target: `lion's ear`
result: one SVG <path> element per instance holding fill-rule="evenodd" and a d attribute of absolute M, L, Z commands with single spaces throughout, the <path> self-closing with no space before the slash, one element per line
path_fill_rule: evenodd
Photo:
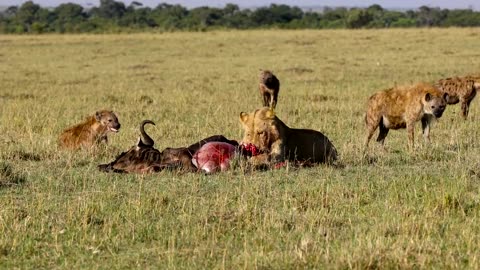
<path fill-rule="evenodd" d="M 249 117 L 249 114 L 245 112 L 241 112 L 240 115 L 240 120 L 242 123 L 246 123 Z"/>
<path fill-rule="evenodd" d="M 273 108 L 270 108 L 266 111 L 265 116 L 268 119 L 273 119 L 275 117 L 275 113 Z"/>

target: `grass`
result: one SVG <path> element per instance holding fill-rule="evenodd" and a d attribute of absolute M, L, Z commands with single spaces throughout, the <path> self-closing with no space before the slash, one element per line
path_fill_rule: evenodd
<path fill-rule="evenodd" d="M 431 144 L 423 144 L 418 124 L 416 131 L 416 150 L 408 153 L 406 131 L 391 131 L 386 140 L 386 151 L 372 143 L 367 159 L 360 154 L 365 133 L 363 118 L 367 98 L 375 91 L 395 85 L 479 72 L 478 28 L 452 29 L 287 31 L 282 30 L 114 35 L 74 35 L 0 36 L 0 201 L 0 268 L 221 268 L 225 269 L 250 268 L 465 268 L 478 269 L 480 265 L 480 176 L 480 106 L 478 98 L 473 101 L 469 118 L 464 122 L 459 116 L 460 106 L 449 106 L 443 117 L 432 127 Z M 306 169 L 283 169 L 245 174 L 238 169 L 214 175 L 162 173 L 147 176 L 106 174 L 97 171 L 96 166 L 109 161 L 136 142 L 140 120 L 153 119 L 158 125 L 147 128 L 159 148 L 185 146 L 210 135 L 221 134 L 233 139 L 241 139 L 242 131 L 238 116 L 241 111 L 252 111 L 261 105 L 257 84 L 259 68 L 271 68 L 281 80 L 281 87 L 277 114 L 288 126 L 320 130 L 330 138 L 340 153 L 342 168 L 320 166 Z M 116 110 L 122 125 L 120 132 L 111 136 L 109 145 L 94 156 L 89 153 L 63 151 L 57 147 L 57 137 L 64 128 L 103 108 Z"/>

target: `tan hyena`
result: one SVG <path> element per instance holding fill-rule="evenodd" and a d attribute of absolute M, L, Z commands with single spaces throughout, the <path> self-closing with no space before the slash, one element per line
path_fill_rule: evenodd
<path fill-rule="evenodd" d="M 116 115 L 111 111 L 106 110 L 96 111 L 94 116 L 89 116 L 85 121 L 74 126 L 66 129 L 62 133 L 59 138 L 59 142 L 61 147 L 73 149 L 77 149 L 81 147 L 91 147 L 101 142 L 108 142 L 107 135 L 112 132 L 118 132 L 121 126 Z"/>
<path fill-rule="evenodd" d="M 439 80 L 436 85 L 441 91 L 448 94 L 447 104 L 454 104 L 461 103 L 461 114 L 464 119 L 466 119 L 468 115 L 471 101 L 473 100 L 480 88 L 480 76 L 467 76 L 463 77 L 455 77 L 443 79 Z"/>
<path fill-rule="evenodd" d="M 263 105 L 267 107 L 275 108 L 277 103 L 278 95 L 280 88 L 280 83 L 276 76 L 272 72 L 268 70 L 264 70 L 260 72 L 259 81 L 259 91 L 262 96 L 263 100 Z"/>
<path fill-rule="evenodd" d="M 380 130 L 377 140 L 383 145 L 389 130 L 394 129 L 406 128 L 408 132 L 409 146 L 412 149 L 414 145 L 414 124 L 418 121 L 422 122 L 423 135 L 426 141 L 429 141 L 430 122 L 435 118 L 440 118 L 445 110 L 447 94 L 444 94 L 432 85 L 424 83 L 420 83 L 412 86 L 400 86 L 377 92 L 368 99 L 368 107 L 365 119 L 367 128 L 367 133 L 364 146 L 366 151 L 369 142 L 378 126 Z"/>

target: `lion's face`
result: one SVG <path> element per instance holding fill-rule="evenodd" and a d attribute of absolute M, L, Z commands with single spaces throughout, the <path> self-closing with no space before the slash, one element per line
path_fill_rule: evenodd
<path fill-rule="evenodd" d="M 447 104 L 446 99 L 448 99 L 448 94 L 437 94 L 427 93 L 424 98 L 423 102 L 424 108 L 424 113 L 433 115 L 437 118 L 440 118 L 445 110 Z"/>
<path fill-rule="evenodd" d="M 240 121 L 243 126 L 245 131 L 243 141 L 242 139 L 242 144 L 252 144 L 256 146 L 259 150 L 263 152 L 267 152 L 270 150 L 272 143 L 279 139 L 279 135 L 278 128 L 276 124 L 276 118 L 274 112 L 270 108 L 266 107 L 255 111 L 251 113 L 246 113 L 244 112 L 240 113 Z"/>

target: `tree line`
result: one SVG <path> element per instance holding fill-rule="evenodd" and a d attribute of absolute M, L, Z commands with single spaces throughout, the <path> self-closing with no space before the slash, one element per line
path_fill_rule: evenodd
<path fill-rule="evenodd" d="M 19 6 L 11 6 L 0 13 L 0 33 L 67 33 L 143 31 L 154 29 L 165 31 L 187 30 L 192 31 L 202 31 L 212 29 L 243 29 L 266 28 L 302 29 L 375 28 L 412 27 L 447 27 L 452 26 L 465 27 L 480 26 L 480 13 L 469 9 L 459 9 L 451 10 L 422 6 L 415 10 L 397 11 L 384 9 L 378 4 L 372 5 L 367 8 L 347 8 L 343 7 L 331 8 L 327 7 L 320 11 L 305 11 L 298 7 L 294 6 L 272 4 L 268 6 L 255 9 L 240 9 L 238 5 L 232 4 L 226 4 L 223 8 L 203 7 L 188 9 L 178 4 L 174 5 L 162 3 L 153 8 L 143 6 L 141 2 L 134 1 L 128 7 L 122 2 L 111 0 L 100 0 L 99 6 L 87 9 L 78 4 L 70 3 L 62 4 L 54 8 L 44 8 L 30 0 Z"/>

